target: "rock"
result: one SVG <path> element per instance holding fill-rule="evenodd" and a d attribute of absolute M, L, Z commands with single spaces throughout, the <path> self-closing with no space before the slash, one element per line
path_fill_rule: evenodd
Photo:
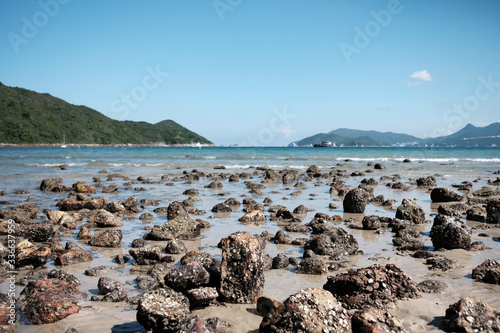
<path fill-rule="evenodd" d="M 113 201 L 109 203 L 108 204 L 106 207 L 106 211 L 110 212 L 111 213 L 120 213 L 120 214 L 126 211 L 126 209 L 123 205 L 123 204 L 118 201 Z M 103 192 L 104 194 L 104 191 Z"/>
<path fill-rule="evenodd" d="M 434 218 L 434 223 L 431 229 L 430 235 L 434 248 L 457 249 L 459 248 L 468 250 L 471 243 L 471 230 L 465 225 L 458 220 L 444 215 L 439 214 Z"/>
<path fill-rule="evenodd" d="M 260 326 L 260 331 L 265 333 L 270 332 L 351 332 L 351 323 L 350 318 L 346 311 L 338 301 L 328 292 L 322 289 L 316 288 L 309 288 L 298 292 L 292 295 L 285 300 L 282 305 L 277 308 L 276 311 L 263 319 Z"/>
<path fill-rule="evenodd" d="M 139 219 L 144 222 L 152 222 L 154 218 L 153 214 L 149 213 L 144 213 L 139 216 Z"/>
<path fill-rule="evenodd" d="M 52 178 L 50 179 L 43 179 L 40 185 L 40 190 L 44 192 L 51 192 L 55 189 L 58 188 L 63 181 L 63 179 L 61 178 Z"/>
<path fill-rule="evenodd" d="M 128 211 L 136 213 L 138 213 L 141 211 L 137 208 L 138 202 L 139 204 L 137 197 L 135 196 L 131 196 L 125 200 L 122 204 Z"/>
<path fill-rule="evenodd" d="M 167 216 L 168 220 L 173 220 L 179 217 L 182 218 L 187 218 L 188 214 L 183 204 L 177 201 L 175 201 L 170 204 L 169 205 L 167 211 Z"/>
<path fill-rule="evenodd" d="M 178 333 L 212 333 L 212 332 L 207 325 L 207 323 L 197 315 L 192 315 L 185 319 L 184 319 L 175 332 Z"/>
<path fill-rule="evenodd" d="M 198 288 L 189 290 L 185 293 L 188 298 L 190 302 L 190 307 L 193 308 L 205 307 L 216 301 L 219 295 L 216 288 L 210 287 L 202 287 Z"/>
<path fill-rule="evenodd" d="M 45 242 L 55 235 L 55 231 L 54 226 L 51 222 L 45 222 L 41 223 L 27 224 L 22 224 L 16 227 L 15 234 L 19 237 L 23 237 L 27 239 L 32 242 Z"/>
<path fill-rule="evenodd" d="M 189 301 L 187 297 L 171 289 L 161 288 L 142 295 L 139 301 L 136 317 L 137 321 L 147 330 L 150 330 L 154 332 L 175 332 L 181 324 L 189 315 Z"/>
<path fill-rule="evenodd" d="M 496 199 L 494 200 L 489 200 L 486 207 L 487 216 L 486 221 L 488 223 L 500 223 L 500 200 Z"/>
<path fill-rule="evenodd" d="M 422 292 L 427 293 L 442 293 L 448 288 L 447 284 L 441 281 L 435 280 L 425 280 L 417 284 L 417 288 Z"/>
<path fill-rule="evenodd" d="M 374 169 L 379 170 L 383 170 L 387 168 L 382 164 L 378 163 L 377 163 L 374 165 Z"/>
<path fill-rule="evenodd" d="M 210 275 L 208 271 L 203 267 L 203 265 L 197 262 L 190 262 L 185 265 L 180 265 L 182 266 L 172 268 L 164 277 L 165 285 L 177 291 L 183 292 L 187 290 L 205 286 L 209 283 L 210 279 Z"/>
<path fill-rule="evenodd" d="M 429 258 L 426 260 L 426 264 L 431 265 L 430 268 L 432 270 L 439 270 L 446 271 L 454 268 L 457 267 L 457 262 L 458 261 L 443 257 L 431 257 L 433 258 Z"/>
<path fill-rule="evenodd" d="M 27 240 L 23 240 L 15 246 L 15 267 L 21 267 L 30 265 L 34 267 L 39 267 L 45 265 L 49 256 L 51 255 L 51 250 L 47 247 L 37 246 L 33 244 Z M 13 270 L 12 266 L 10 270 Z"/>
<path fill-rule="evenodd" d="M 201 225 L 196 221 L 189 218 L 176 218 L 161 226 L 155 225 L 149 234 L 147 234 L 146 238 L 152 240 L 170 240 L 176 238 L 184 240 L 188 240 L 196 238 L 200 236 L 201 231 Z"/>
<path fill-rule="evenodd" d="M 281 307 L 283 303 L 283 302 L 264 296 L 262 296 L 258 298 L 256 308 L 257 306 L 257 310 L 262 316 L 266 317 L 270 317 L 276 314 L 277 309 Z"/>
<path fill-rule="evenodd" d="M 311 258 L 306 258 L 300 262 L 296 269 L 296 272 L 299 273 L 305 274 L 320 275 L 324 274 L 328 271 L 325 264 L 322 260 L 318 258 L 313 257 Z"/>
<path fill-rule="evenodd" d="M 350 190 L 345 196 L 343 203 L 344 212 L 349 213 L 364 213 L 365 208 L 367 203 L 368 203 L 370 194 L 366 190 L 359 188 L 355 188 L 357 189 Z"/>
<path fill-rule="evenodd" d="M 90 276 L 97 276 L 104 275 L 108 273 L 112 270 L 112 268 L 107 266 L 97 266 L 93 268 L 85 270 L 85 275 Z"/>
<path fill-rule="evenodd" d="M 106 277 L 100 277 L 98 283 L 99 295 L 106 295 L 101 301 L 115 302 L 119 302 L 126 301 L 128 297 L 124 291 L 122 283 L 116 280 Z"/>
<path fill-rule="evenodd" d="M 77 239 L 80 240 L 89 240 L 93 237 L 92 236 L 90 232 L 86 227 L 82 227 L 77 236 Z"/>
<path fill-rule="evenodd" d="M 136 260 L 137 264 L 142 265 L 149 265 L 154 264 L 157 262 L 161 261 L 161 248 L 158 246 L 154 246 L 149 248 L 142 247 L 144 248 L 133 248 L 129 250 L 129 254 Z"/>
<path fill-rule="evenodd" d="M 425 223 L 425 214 L 422 208 L 411 200 L 409 199 L 403 199 L 401 205 L 397 209 L 395 218 L 406 220 L 410 220 L 416 224 Z"/>
<path fill-rule="evenodd" d="M 72 185 L 74 191 L 78 193 L 95 193 L 96 191 L 95 187 L 92 185 L 88 185 L 86 182 L 80 181 Z"/>
<path fill-rule="evenodd" d="M 366 230 L 376 230 L 380 228 L 381 226 L 381 222 L 379 216 L 373 215 L 368 215 L 370 216 L 365 216 L 362 221 L 363 229 Z"/>
<path fill-rule="evenodd" d="M 92 256 L 90 252 L 81 250 L 82 249 L 78 249 L 76 250 L 70 250 L 66 251 L 58 256 L 55 260 L 55 265 L 62 266 L 66 266 L 79 263 L 92 261 L 93 260 Z"/>
<path fill-rule="evenodd" d="M 148 275 L 139 275 L 141 276 L 137 276 L 136 280 L 137 282 L 138 288 L 142 290 L 149 291 L 155 290 L 160 288 L 161 286 L 157 279 L 154 278 Z"/>
<path fill-rule="evenodd" d="M 417 186 L 420 187 L 435 187 L 436 185 L 436 179 L 432 176 L 428 176 L 426 177 L 422 177 L 417 179 L 416 182 Z"/>
<path fill-rule="evenodd" d="M 272 264 L 272 268 L 275 269 L 286 269 L 289 265 L 289 259 L 284 253 L 280 253 L 275 257 L 273 259 Z"/>
<path fill-rule="evenodd" d="M 221 272 L 221 284 L 220 291 L 221 295 L 225 301 L 235 303 L 255 303 L 260 295 L 262 294 L 265 280 L 264 273 L 263 249 L 259 240 L 246 232 L 236 232 L 221 240 L 222 255 Z"/>
<path fill-rule="evenodd" d="M 77 302 L 85 299 L 87 295 L 83 293 L 67 282 L 57 279 L 45 279 L 34 282 L 30 282 L 21 293 L 19 301 L 21 305 L 21 310 L 27 317 L 32 324 L 36 325 L 53 323 L 63 319 L 70 315 L 77 313 L 82 309 Z"/>
<path fill-rule="evenodd" d="M 166 242 L 165 251 L 168 254 L 179 254 L 187 252 L 188 250 L 186 246 L 181 240 L 177 239 L 171 239 Z"/>
<path fill-rule="evenodd" d="M 227 205 L 224 203 L 219 203 L 214 206 L 211 211 L 215 213 L 231 213 L 232 211 L 231 207 Z"/>
<path fill-rule="evenodd" d="M 134 248 L 138 248 L 147 247 L 145 246 L 149 243 L 147 241 L 141 238 L 140 238 L 132 241 L 131 247 Z"/>
<path fill-rule="evenodd" d="M 389 312 L 381 309 L 377 309 L 372 306 L 368 306 L 361 311 L 355 312 L 351 318 L 352 332 L 356 333 L 369 332 L 376 332 L 407 333 L 411 332 L 409 325 L 400 319 L 391 315 Z"/>
<path fill-rule="evenodd" d="M 276 236 L 272 239 L 274 240 L 275 244 L 291 244 L 292 240 L 292 238 L 282 230 L 280 230 L 274 235 Z"/>
<path fill-rule="evenodd" d="M 264 222 L 266 221 L 266 217 L 262 211 L 258 210 L 253 210 L 251 211 L 238 219 L 240 222 L 247 223 L 255 223 Z"/>
<path fill-rule="evenodd" d="M 94 223 L 99 227 L 105 228 L 110 227 L 122 227 L 124 224 L 122 219 L 103 209 L 101 209 L 97 211 L 97 213 L 89 221 Z"/>
<path fill-rule="evenodd" d="M 67 199 L 60 201 L 57 205 L 61 211 L 75 211 L 84 209 L 95 210 L 99 209 L 103 209 L 107 206 L 108 202 L 106 198 L 95 198 L 87 200 L 79 201 L 75 201 L 71 199 Z"/>
<path fill-rule="evenodd" d="M 319 235 L 312 235 L 308 243 L 305 245 L 304 250 L 310 250 L 319 255 L 326 255 L 336 257 L 346 254 L 350 255 L 355 254 L 358 250 L 359 245 L 353 235 L 349 234 L 343 229 L 339 227 L 329 227 L 327 230 Z"/>
<path fill-rule="evenodd" d="M 431 192 L 431 194 L 430 194 L 432 202 L 449 202 L 460 201 L 462 200 L 462 196 L 451 190 L 446 188 L 434 188 Z"/>
<path fill-rule="evenodd" d="M 291 185 L 295 182 L 296 178 L 296 173 L 293 171 L 288 171 L 284 173 L 282 177 L 282 181 L 283 185 Z"/>
<path fill-rule="evenodd" d="M 126 302 L 128 299 L 128 295 L 122 290 L 118 290 L 116 289 L 107 294 L 100 300 L 103 302 Z"/>
<path fill-rule="evenodd" d="M 92 246 L 103 247 L 120 247 L 122 238 L 122 234 L 121 230 L 107 230 L 94 237 L 90 240 L 89 244 Z"/>
<path fill-rule="evenodd" d="M 387 264 L 386 266 L 374 265 L 356 270 L 351 269 L 346 273 L 328 277 L 327 281 L 323 288 L 329 291 L 348 309 L 361 309 L 365 305 L 371 305 L 382 309 L 386 307 L 388 303 L 392 303 L 399 299 L 414 298 L 420 297 L 420 293 L 410 277 L 398 267 L 393 264 Z"/>
<path fill-rule="evenodd" d="M 500 284 L 500 259 L 492 260 L 488 259 L 473 269 L 472 274 L 472 278 L 487 283 L 496 284 Z"/>
<path fill-rule="evenodd" d="M 265 172 L 264 180 L 261 182 L 266 183 L 278 183 L 282 182 L 282 176 L 276 171 L 272 169 L 267 169 Z"/>
<path fill-rule="evenodd" d="M 450 305 L 446 311 L 445 318 L 443 321 L 444 328 L 449 331 L 456 332 L 500 332 L 500 312 L 486 303 L 477 298 L 468 298 L 463 298 L 456 303 Z"/>
<path fill-rule="evenodd" d="M 188 252 L 180 259 L 181 264 L 184 265 L 192 261 L 197 262 L 205 266 L 206 267 L 210 267 L 213 265 L 214 261 L 209 252 L 202 252 L 197 250 L 193 250 Z"/>
<path fill-rule="evenodd" d="M 481 207 L 475 207 L 468 209 L 466 213 L 466 219 L 468 220 L 481 222 L 485 222 L 487 214 L 485 209 Z"/>

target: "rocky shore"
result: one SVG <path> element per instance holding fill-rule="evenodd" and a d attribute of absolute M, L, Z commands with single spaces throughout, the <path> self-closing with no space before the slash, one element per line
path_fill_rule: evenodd
<path fill-rule="evenodd" d="M 105 332 L 410 332 L 433 331 L 500 332 L 500 179 L 493 172 L 471 182 L 466 180 L 447 186 L 440 175 L 428 175 L 416 179 L 403 177 L 383 165 L 370 163 L 351 171 L 347 162 L 328 169 L 311 165 L 306 170 L 256 167 L 240 170 L 226 170 L 222 165 L 206 170 L 188 169 L 170 171 L 166 174 L 137 176 L 100 170 L 74 182 L 66 182 L 71 168 L 61 170 L 61 177 L 41 179 L 31 188 L 8 193 L 0 188 L 0 247 L 2 292 L 0 296 L 0 332 Z M 18 203 L 21 195 L 26 196 L 26 202 Z"/>

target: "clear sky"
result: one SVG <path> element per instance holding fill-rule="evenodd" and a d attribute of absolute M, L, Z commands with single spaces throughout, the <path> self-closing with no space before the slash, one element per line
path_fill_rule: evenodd
<path fill-rule="evenodd" d="M 86 105 L 114 119 L 156 122 L 171 119 L 219 144 L 284 145 L 307 136 L 343 127 L 367 130 L 390 131 L 425 137 L 450 134 L 471 123 L 479 127 L 500 120 L 500 1 L 460 1 L 403 0 L 399 1 L 213 0 L 151 1 L 111 0 L 69 0 L 11 1 L 1 0 L 0 5 L 0 83 L 51 94 L 76 105 Z"/>

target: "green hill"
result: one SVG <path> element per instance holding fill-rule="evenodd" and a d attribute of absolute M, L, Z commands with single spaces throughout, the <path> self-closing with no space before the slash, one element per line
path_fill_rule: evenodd
<path fill-rule="evenodd" d="M 165 120 L 156 124 L 151 124 L 146 122 L 118 121 L 107 117 L 97 111 L 84 106 L 73 105 L 47 94 L 42 94 L 22 88 L 7 87 L 0 82 L 0 143 L 22 144 L 61 143 L 65 134 L 67 144 L 149 144 L 154 143 L 177 144 L 188 144 L 194 142 L 198 142 L 211 145 L 210 141 L 171 120 Z"/>

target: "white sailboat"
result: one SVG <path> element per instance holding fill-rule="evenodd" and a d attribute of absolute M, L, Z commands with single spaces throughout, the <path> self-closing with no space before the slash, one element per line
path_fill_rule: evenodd
<path fill-rule="evenodd" d="M 65 134 L 63 134 L 63 143 L 61 144 L 61 148 L 66 148 L 67 147 L 65 141 Z"/>

